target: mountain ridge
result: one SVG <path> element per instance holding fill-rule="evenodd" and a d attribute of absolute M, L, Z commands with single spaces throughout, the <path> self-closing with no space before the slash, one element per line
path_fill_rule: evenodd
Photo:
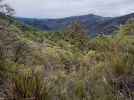
<path fill-rule="evenodd" d="M 88 22 L 88 24 L 92 24 L 93 22 L 93 24 L 97 22 L 109 19 L 108 17 L 102 17 L 97 15 L 89 14 L 88 15 L 80 16 L 76 16 L 63 18 L 57 19 L 46 19 L 48 20 L 44 19 L 37 19 L 31 18 L 33 19 L 25 18 L 19 18 L 21 21 L 25 23 L 38 28 L 41 29 L 48 31 L 54 30 L 58 30 L 64 28 L 65 28 L 73 22 L 79 22 L 85 24 L 83 23 Z M 51 28 L 50 29 L 46 29 L 45 25 L 46 26 Z M 92 21 L 93 20 L 95 21 Z"/>
<path fill-rule="evenodd" d="M 62 18 L 56 19 L 37 19 L 33 18 L 29 19 L 30 18 L 17 18 L 21 21 L 27 24 L 37 28 L 40 29 L 47 31 L 54 31 L 63 29 L 69 26 L 71 23 L 76 22 L 80 22 L 82 25 L 85 31 L 89 36 L 90 37 L 95 37 L 99 35 L 100 34 L 113 34 L 114 32 L 117 28 L 114 26 L 117 26 L 121 24 L 125 24 L 125 22 L 129 19 L 134 17 L 134 13 L 130 13 L 132 14 L 129 14 L 117 17 L 104 17 L 97 15 L 91 14 L 80 16 L 75 16 Z"/>

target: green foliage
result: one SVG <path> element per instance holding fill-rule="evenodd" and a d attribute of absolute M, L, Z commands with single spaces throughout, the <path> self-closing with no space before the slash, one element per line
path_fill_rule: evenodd
<path fill-rule="evenodd" d="M 86 34 L 85 32 L 84 34 L 84 31 L 80 23 L 71 23 L 73 24 L 69 27 L 65 29 L 59 31 L 53 32 L 48 32 L 46 35 L 46 36 L 48 39 L 57 43 L 61 46 L 63 47 L 63 44 L 65 47 L 65 43 L 64 45 L 63 42 L 66 43 L 68 43 L 68 47 L 65 48 L 69 48 L 73 47 L 74 48 L 72 49 L 77 48 L 81 50 L 87 49 L 85 47 L 87 43 L 87 39 L 88 41 Z"/>
<path fill-rule="evenodd" d="M 0 20 L 0 29 L 0 70 L 1 86 L 5 87 L 1 93 L 2 98 L 7 98 L 11 100 L 15 98 L 20 100 L 21 99 L 49 100 L 101 100 L 132 99 L 133 95 L 133 83 L 134 79 L 133 74 L 134 45 L 133 32 L 134 24 L 131 20 L 125 25 L 121 25 L 118 30 L 114 36 L 107 36 L 105 35 L 89 40 L 83 30 L 81 25 L 78 23 L 74 23 L 69 27 L 63 30 L 56 31 L 52 32 L 46 32 L 32 28 L 18 22 L 19 25 L 13 24 L 8 27 L 6 27 L 8 24 L 6 20 Z"/>
<path fill-rule="evenodd" d="M 54 99 L 55 92 L 54 85 L 54 81 L 53 83 L 49 83 L 49 84 L 44 82 L 45 80 L 41 78 L 42 77 L 38 74 L 34 74 L 36 75 L 30 75 L 30 76 L 28 75 L 14 76 L 10 79 L 12 80 L 9 80 L 10 83 L 8 87 L 3 87 L 3 91 L 4 91 L 2 95 L 5 95 L 4 98 L 10 100 L 20 100 L 24 99 L 28 100 L 26 99 L 39 100 L 52 100 L 53 97 Z"/>

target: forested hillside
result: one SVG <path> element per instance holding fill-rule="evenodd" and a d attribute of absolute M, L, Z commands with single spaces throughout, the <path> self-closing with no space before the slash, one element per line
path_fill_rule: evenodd
<path fill-rule="evenodd" d="M 0 13 L 0 99 L 5 100 L 133 100 L 134 98 L 134 47 L 134 19 L 129 19 L 125 25 L 120 25 L 114 35 L 106 35 L 98 36 L 95 38 L 88 38 L 88 36 L 79 22 L 74 22 L 66 28 L 60 30 L 54 31 L 49 31 L 49 32 L 37 29 L 23 23 L 12 17 L 4 12 Z"/>
<path fill-rule="evenodd" d="M 87 27 L 92 25 L 96 25 L 101 22 L 107 21 L 108 20 L 112 18 L 108 17 L 103 17 L 92 14 L 88 14 L 90 15 L 76 16 L 71 17 L 56 19 L 38 19 L 22 18 L 17 18 L 20 20 L 25 23 L 35 27 L 39 29 L 45 30 L 48 31 L 53 31 L 63 29 L 67 27 L 73 22 L 77 22 L 81 23 L 84 29 L 87 30 Z"/>
<path fill-rule="evenodd" d="M 40 29 L 48 31 L 51 31 L 63 29 L 67 27 L 73 22 L 77 22 L 81 23 L 85 31 L 88 35 L 90 37 L 95 37 L 99 35 L 99 34 L 102 35 L 104 34 L 111 35 L 115 33 L 113 32 L 119 29 L 116 27 L 122 24 L 125 24 L 128 19 L 133 18 L 134 18 L 134 13 L 133 13 L 131 14 L 130 14 L 118 17 L 103 17 L 91 14 L 82 16 L 78 16 L 65 18 L 59 19 L 38 19 L 22 18 L 17 18 L 20 20 L 25 23 L 37 28 Z"/>
<path fill-rule="evenodd" d="M 118 17 L 110 18 L 112 19 L 102 22 L 101 22 L 95 25 L 94 24 L 89 26 L 87 26 L 87 33 L 90 35 L 88 36 L 95 37 L 99 34 L 102 35 L 104 34 L 107 35 L 111 35 L 115 33 L 116 32 L 113 32 L 118 30 L 118 26 L 120 25 L 124 25 L 128 19 L 129 21 L 130 18 L 134 18 L 134 13 L 133 13 L 131 14 L 130 14 Z"/>

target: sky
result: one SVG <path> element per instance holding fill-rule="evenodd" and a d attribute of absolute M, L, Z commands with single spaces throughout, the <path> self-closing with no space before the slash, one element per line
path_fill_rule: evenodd
<path fill-rule="evenodd" d="M 102 16 L 107 17 L 114 17 L 128 14 L 134 12 L 134 0 L 4 0 L 4 1 L 12 6 L 16 11 L 16 12 L 15 16 L 29 18 L 62 18 L 72 16 L 84 15 L 89 14 L 93 14 Z"/>

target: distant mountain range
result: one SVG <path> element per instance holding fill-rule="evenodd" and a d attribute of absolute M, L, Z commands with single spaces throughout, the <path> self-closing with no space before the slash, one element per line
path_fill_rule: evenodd
<path fill-rule="evenodd" d="M 90 37 L 94 37 L 98 35 L 99 34 L 113 34 L 113 33 L 117 28 L 115 27 L 121 24 L 125 24 L 128 19 L 133 18 L 134 18 L 134 13 L 133 13 L 131 14 L 130 14 L 118 17 L 104 17 L 92 14 L 85 15 L 81 16 L 76 16 L 63 18 L 57 19 L 42 19 L 26 18 L 17 18 L 21 21 L 27 24 L 37 28 L 40 29 L 48 31 L 53 31 L 63 29 L 70 25 L 73 22 L 80 22 L 87 33 Z"/>

